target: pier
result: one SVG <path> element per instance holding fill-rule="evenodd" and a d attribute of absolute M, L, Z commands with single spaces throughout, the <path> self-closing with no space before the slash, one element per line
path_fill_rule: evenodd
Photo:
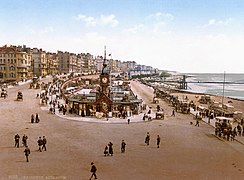
<path fill-rule="evenodd" d="M 242 81 L 224 81 L 226 82 L 222 81 L 186 81 L 186 77 L 184 74 L 181 80 L 155 80 L 151 79 L 146 81 L 148 82 L 152 82 L 167 83 L 178 84 L 179 89 L 187 89 L 187 84 L 191 83 L 192 85 L 192 83 L 197 84 L 197 83 L 212 84 L 230 84 L 228 85 L 233 84 L 244 84 L 244 82 Z"/>

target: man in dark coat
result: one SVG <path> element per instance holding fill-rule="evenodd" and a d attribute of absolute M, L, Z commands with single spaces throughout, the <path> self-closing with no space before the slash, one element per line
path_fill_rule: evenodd
<path fill-rule="evenodd" d="M 19 148 L 19 141 L 20 137 L 17 133 L 15 136 L 15 147 Z"/>
<path fill-rule="evenodd" d="M 113 146 L 112 148 L 113 145 L 110 141 L 108 145 L 109 149 L 109 153 L 112 157 L 113 155 Z"/>
<path fill-rule="evenodd" d="M 95 179 L 97 179 L 96 173 L 97 169 L 93 162 L 91 162 L 92 167 L 91 168 L 90 172 L 92 173 L 90 179 L 91 180 L 94 175 Z"/>
<path fill-rule="evenodd" d="M 159 148 L 160 143 L 160 139 L 161 140 L 159 135 L 157 135 L 157 148 Z"/>
<path fill-rule="evenodd" d="M 28 157 L 30 153 L 30 150 L 27 145 L 24 151 L 26 157 L 26 161 L 29 162 L 29 161 Z"/>
<path fill-rule="evenodd" d="M 44 149 L 46 152 L 46 147 L 47 141 L 45 137 L 44 135 L 42 141 L 43 141 L 42 150 Z"/>
<path fill-rule="evenodd" d="M 121 153 L 124 153 L 125 152 L 125 148 L 126 144 L 124 141 L 125 140 L 122 140 L 121 147 Z"/>
<path fill-rule="evenodd" d="M 34 123 L 34 114 L 32 114 L 31 117 L 31 123 Z"/>
<path fill-rule="evenodd" d="M 41 138 L 40 136 L 37 142 L 39 147 L 39 151 L 42 152 L 41 148 L 43 144 L 43 140 Z"/>
<path fill-rule="evenodd" d="M 28 136 L 27 136 L 24 134 L 22 138 L 22 142 L 25 147 L 27 147 L 27 142 Z"/>
<path fill-rule="evenodd" d="M 36 113 L 36 118 L 35 119 L 36 123 L 39 123 L 40 119 L 38 113 Z"/>
<path fill-rule="evenodd" d="M 148 147 L 150 140 L 150 135 L 148 131 L 147 134 L 147 135 L 145 139 L 145 143 L 147 144 Z"/>

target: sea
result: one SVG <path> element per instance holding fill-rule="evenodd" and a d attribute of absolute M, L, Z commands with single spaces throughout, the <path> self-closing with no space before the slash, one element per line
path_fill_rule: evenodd
<path fill-rule="evenodd" d="M 189 82 L 197 82 L 195 83 L 188 83 L 187 86 L 187 90 L 193 92 L 203 93 L 227 97 L 244 100 L 244 74 L 217 73 L 189 73 L 184 75 L 188 76 L 187 77 L 186 81 Z M 198 82 L 223 82 L 223 83 L 196 83 Z M 239 84 L 228 84 L 224 83 L 225 82 L 232 82 L 241 83 Z"/>

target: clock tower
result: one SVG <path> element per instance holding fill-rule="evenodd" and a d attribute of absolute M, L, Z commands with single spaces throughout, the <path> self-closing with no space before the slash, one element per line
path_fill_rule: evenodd
<path fill-rule="evenodd" d="M 100 87 L 99 98 L 98 96 L 97 101 L 98 107 L 100 112 L 103 112 L 107 117 L 108 112 L 112 111 L 111 110 L 112 105 L 112 101 L 109 97 L 109 88 L 110 78 L 108 65 L 108 61 L 106 59 L 106 46 L 105 49 L 103 65 L 102 71 L 100 75 Z"/>

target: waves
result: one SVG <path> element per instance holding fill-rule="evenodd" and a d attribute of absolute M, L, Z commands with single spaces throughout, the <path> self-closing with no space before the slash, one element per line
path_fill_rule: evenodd
<path fill-rule="evenodd" d="M 210 73 L 202 74 L 193 73 L 195 74 L 187 74 L 187 75 L 191 76 L 187 78 L 187 81 L 202 82 L 222 82 L 223 80 L 223 84 L 220 83 L 216 84 L 212 83 L 188 83 L 188 90 L 192 92 L 204 93 L 221 96 L 223 95 L 227 97 L 235 98 L 236 99 L 240 99 L 244 100 L 244 74 L 225 74 L 225 81 L 224 80 L 224 74 Z M 224 84 L 224 82 L 233 82 L 240 83 L 240 84 Z M 223 85 L 224 85 L 224 92 L 223 89 Z"/>

